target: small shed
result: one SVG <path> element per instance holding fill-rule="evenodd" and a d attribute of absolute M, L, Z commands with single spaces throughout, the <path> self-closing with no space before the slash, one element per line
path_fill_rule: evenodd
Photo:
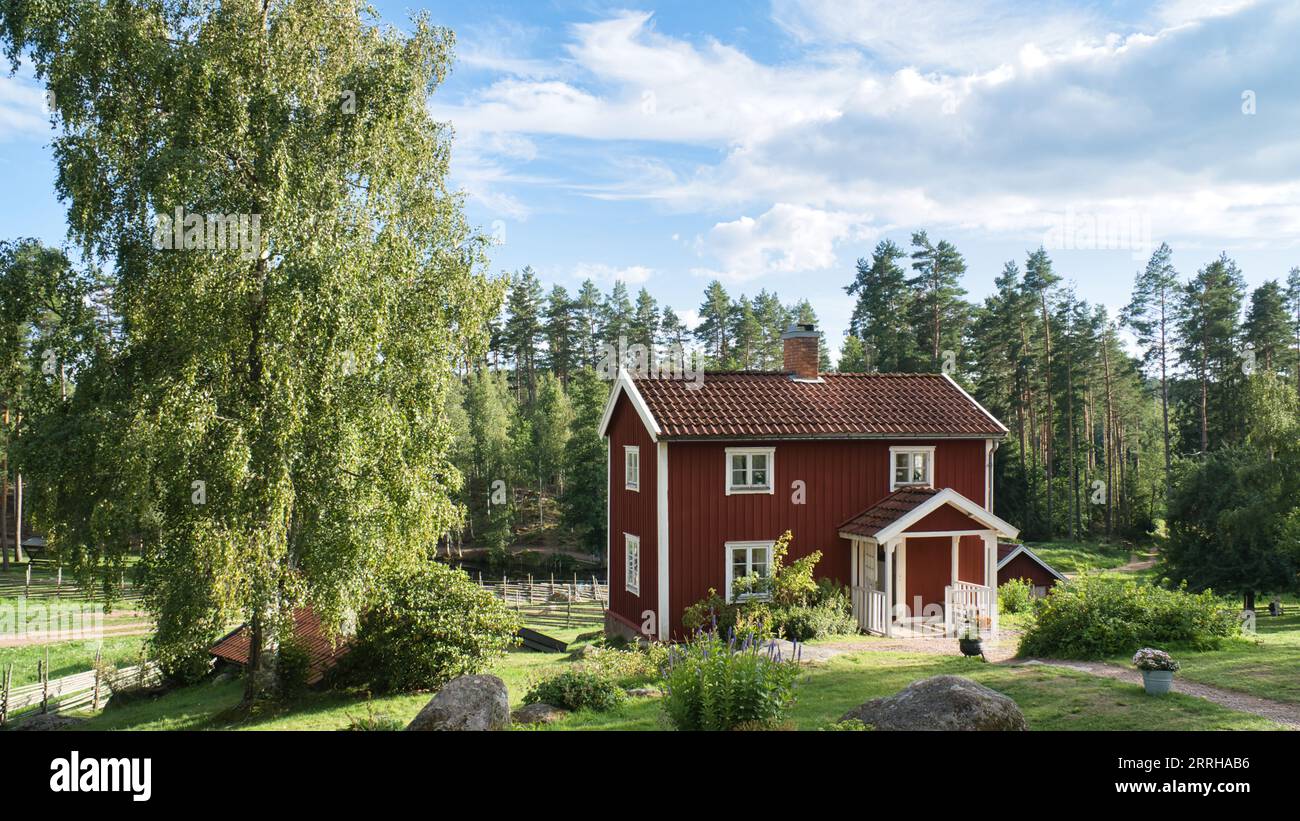
<path fill-rule="evenodd" d="M 1037 597 L 1045 596 L 1057 581 L 1065 581 L 1064 577 L 1037 555 L 1027 545 L 999 542 L 998 547 L 997 582 L 999 586 L 1012 579 L 1027 579 L 1031 582 L 1033 595 Z"/>
<path fill-rule="evenodd" d="M 326 672 L 336 664 L 350 649 L 350 643 L 344 638 L 331 638 L 323 626 L 317 614 L 310 608 L 304 607 L 296 610 L 294 614 L 294 634 L 296 641 L 308 652 L 309 664 L 308 685 L 315 685 L 322 680 Z M 250 639 L 248 625 L 242 625 L 215 643 L 208 652 L 219 661 L 234 664 L 242 667 L 248 664 Z"/>

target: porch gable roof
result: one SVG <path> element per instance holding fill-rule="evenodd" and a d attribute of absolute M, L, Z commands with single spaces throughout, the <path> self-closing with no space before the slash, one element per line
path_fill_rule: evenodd
<path fill-rule="evenodd" d="M 1002 536 L 1015 538 L 1020 531 L 1016 528 L 950 488 L 938 489 L 927 487 L 906 487 L 893 492 L 876 504 L 844 522 L 839 529 L 839 536 L 850 539 L 871 539 L 877 542 L 882 542 L 903 534 L 927 516 L 945 505 L 950 505 L 981 526 Z"/>

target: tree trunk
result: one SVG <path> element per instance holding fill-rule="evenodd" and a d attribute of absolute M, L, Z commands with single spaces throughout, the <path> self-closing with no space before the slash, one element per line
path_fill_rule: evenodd
<path fill-rule="evenodd" d="M 259 683 L 262 671 L 262 661 L 264 638 L 263 622 L 261 616 L 256 616 L 249 621 L 249 651 L 248 662 L 245 672 L 245 689 L 243 698 L 245 706 L 255 702 L 260 694 Z"/>
<path fill-rule="evenodd" d="M 1051 332 L 1045 290 L 1040 295 L 1042 309 L 1045 359 L 1044 366 L 1045 388 L 1047 404 L 1045 425 L 1046 439 L 1044 444 L 1045 460 L 1047 527 L 1047 534 L 1050 539 L 1053 533 L 1053 447 L 1054 433 L 1053 400 L 1051 366 Z"/>
<path fill-rule="evenodd" d="M 1106 483 L 1106 531 L 1108 538 L 1113 532 L 1113 513 L 1114 473 L 1113 469 L 1114 427 L 1115 420 L 1114 416 L 1113 398 L 1108 339 L 1103 338 L 1102 348 L 1105 390 L 1106 414 L 1103 439 L 1105 454 L 1107 478 Z"/>
<path fill-rule="evenodd" d="M 1244 605 L 1243 609 L 1249 611 L 1255 610 L 1255 593 L 1253 590 L 1247 591 L 1243 594 Z"/>

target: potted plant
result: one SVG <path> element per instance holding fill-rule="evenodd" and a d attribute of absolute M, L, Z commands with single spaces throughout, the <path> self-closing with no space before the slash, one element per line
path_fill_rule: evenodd
<path fill-rule="evenodd" d="M 1159 695 L 1168 693 L 1171 687 L 1174 673 L 1181 666 L 1167 652 L 1152 648 L 1142 648 L 1133 656 L 1133 663 L 1142 672 L 1145 690 L 1148 694 Z"/>
<path fill-rule="evenodd" d="M 958 637 L 960 650 L 964 656 L 971 657 L 978 656 L 983 657 L 982 640 L 977 626 L 967 619 Z"/>

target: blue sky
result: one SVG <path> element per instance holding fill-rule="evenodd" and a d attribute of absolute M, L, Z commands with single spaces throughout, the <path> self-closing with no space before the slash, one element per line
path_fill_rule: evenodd
<path fill-rule="evenodd" d="M 453 183 L 467 192 L 470 218 L 505 240 L 492 253 L 495 271 L 532 265 L 546 283 L 575 288 L 585 276 L 646 288 L 690 319 L 710 278 L 719 277 L 734 295 L 766 289 L 812 301 L 835 345 L 852 309 L 843 291 L 856 261 L 886 236 L 904 245 L 915 228 L 954 242 L 967 258 L 971 295 L 984 296 L 1004 262 L 1046 242 L 1060 271 L 1086 300 L 1122 306 L 1150 242 L 1168 241 L 1185 276 L 1224 250 L 1239 261 L 1252 287 L 1300 262 L 1300 4 L 1243 0 L 1175 0 L 1152 4 L 927 0 L 905 3 L 790 0 L 636 3 L 533 2 L 378 2 L 383 20 L 403 27 L 419 8 L 457 31 L 459 60 L 451 78 L 430 100 L 431 111 L 457 128 Z M 64 209 L 51 192 L 54 174 L 40 92 L 22 71 L 0 83 L 0 236 L 65 237 Z"/>

